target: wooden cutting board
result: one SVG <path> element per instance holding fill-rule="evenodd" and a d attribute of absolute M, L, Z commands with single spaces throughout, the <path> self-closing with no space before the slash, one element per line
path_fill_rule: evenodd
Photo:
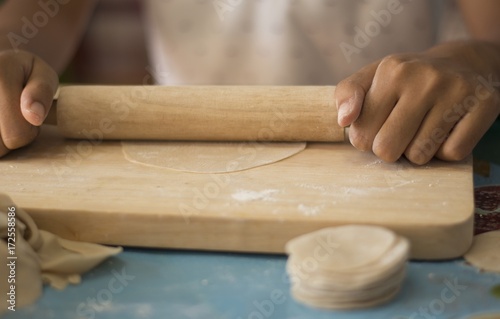
<path fill-rule="evenodd" d="M 123 155 L 120 142 L 94 142 L 63 139 L 54 127 L 46 126 L 35 143 L 21 150 L 15 151 L 0 160 L 1 192 L 7 193 L 21 207 L 28 211 L 40 227 L 70 239 L 118 245 L 232 251 L 282 253 L 286 241 L 298 235 L 328 226 L 354 223 L 384 225 L 409 238 L 412 245 L 411 254 L 412 258 L 441 259 L 459 256 L 467 250 L 472 240 L 473 226 L 473 191 L 471 159 L 456 163 L 447 163 L 436 160 L 425 166 L 414 166 L 404 159 L 392 164 L 384 163 L 371 154 L 357 151 L 349 143 L 311 144 L 301 153 L 276 163 L 244 171 L 224 174 L 206 174 L 188 173 L 145 166 L 127 161 Z"/>

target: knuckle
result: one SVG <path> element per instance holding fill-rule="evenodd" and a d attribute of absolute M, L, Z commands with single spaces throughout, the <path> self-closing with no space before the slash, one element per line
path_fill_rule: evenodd
<path fill-rule="evenodd" d="M 427 163 L 431 160 L 432 157 L 429 157 L 423 154 L 424 153 L 419 154 L 415 153 L 413 153 L 408 156 L 405 157 L 412 163 L 418 165 L 423 165 Z"/>
<path fill-rule="evenodd" d="M 347 78 L 338 83 L 336 87 L 336 92 L 351 92 L 357 90 L 360 86 L 357 82 L 357 81 L 352 78 Z"/>
<path fill-rule="evenodd" d="M 7 154 L 8 152 L 9 154 L 9 149 L 4 145 L 3 144 L 1 137 L 0 138 L 0 158 Z"/>
<path fill-rule="evenodd" d="M 461 94 L 462 95 L 470 95 L 475 93 L 475 89 L 474 91 L 475 86 L 472 82 L 466 75 L 459 73 L 455 74 L 454 73 L 452 80 L 447 83 L 450 83 L 456 92 Z"/>
<path fill-rule="evenodd" d="M 400 83 L 406 83 L 410 77 L 415 77 L 416 74 L 421 74 L 422 70 L 418 70 L 419 67 L 416 62 L 405 60 L 393 64 L 388 73 L 392 81 L 391 82 L 395 84 Z"/>
<path fill-rule="evenodd" d="M 12 150 L 20 148 L 29 144 L 37 137 L 39 131 L 40 130 L 36 127 L 31 126 L 31 129 L 27 130 L 20 130 L 7 135 L 2 137 L 3 144 L 8 150 Z M 1 148 L 0 151 L 1 154 Z"/>
<path fill-rule="evenodd" d="M 46 81 L 38 81 L 32 84 L 32 88 L 36 93 L 44 95 L 52 96 L 53 94 L 53 88 L 52 84 Z"/>
<path fill-rule="evenodd" d="M 14 51 L 10 50 L 0 51 L 0 61 L 1 63 L 5 62 L 9 62 L 13 57 L 13 55 Z"/>
<path fill-rule="evenodd" d="M 378 72 L 382 71 L 383 73 L 388 75 L 392 77 L 397 76 L 407 75 L 409 71 L 413 68 L 414 62 L 413 64 L 414 59 L 410 56 L 406 54 L 393 54 L 387 56 L 380 61 Z"/>
<path fill-rule="evenodd" d="M 449 82 L 449 75 L 442 71 L 440 67 L 432 62 L 413 55 L 397 54 L 399 55 L 391 55 L 385 58 L 382 63 L 388 70 L 390 72 L 387 72 L 395 83 L 407 83 L 410 78 L 414 79 L 417 83 L 421 83 L 421 89 L 425 91 L 431 90 L 435 90 L 436 87 L 440 87 Z"/>
<path fill-rule="evenodd" d="M 380 133 L 378 133 L 375 138 L 373 142 L 372 148 L 372 152 L 378 157 L 387 162 L 392 162 L 396 160 L 392 158 L 396 155 L 394 155 L 394 148 L 390 147 L 391 143 L 391 142 L 388 137 Z"/>
<path fill-rule="evenodd" d="M 349 139 L 351 144 L 357 149 L 363 151 L 367 151 L 371 149 L 372 147 L 372 142 L 358 129 L 352 125 L 351 126 L 349 130 Z"/>
<path fill-rule="evenodd" d="M 410 146 L 405 152 L 405 156 L 408 160 L 414 164 L 419 165 L 423 165 L 430 161 L 434 155 L 434 152 L 432 152 L 427 149 L 422 148 L 417 146 Z"/>
<path fill-rule="evenodd" d="M 59 81 L 57 72 L 49 65 L 45 61 L 40 58 L 35 56 L 35 60 L 34 67 L 39 70 L 39 74 L 35 79 L 37 83 L 42 83 L 46 86 L 43 87 L 52 92 L 57 86 Z"/>
<path fill-rule="evenodd" d="M 443 84 L 448 82 L 448 80 L 444 73 L 434 66 L 430 64 L 421 64 L 421 68 L 427 85 L 425 86 L 428 88 L 434 88 L 439 87 Z"/>
<path fill-rule="evenodd" d="M 406 55 L 402 54 L 392 54 L 383 58 L 380 63 L 381 66 L 386 67 L 393 68 L 398 66 L 408 61 L 408 57 Z"/>
<path fill-rule="evenodd" d="M 452 101 L 456 104 L 455 110 L 467 109 L 477 102 L 483 102 L 483 99 L 481 93 L 484 93 L 478 91 L 478 87 L 475 80 L 466 74 L 455 72 L 457 73 L 447 74 L 444 78 L 440 87 L 442 92 Z"/>
<path fill-rule="evenodd" d="M 0 52 L 0 63 L 4 64 L 8 66 L 13 64 L 13 62 L 19 63 L 23 60 L 25 60 L 28 55 L 28 53 L 22 50 L 5 50 Z"/>
<path fill-rule="evenodd" d="M 460 147 L 457 145 L 445 144 L 442 148 L 437 157 L 443 160 L 448 161 L 460 161 L 464 159 L 469 155 L 470 151 L 468 150 L 464 147 Z"/>
<path fill-rule="evenodd" d="M 378 142 L 374 142 L 374 144 L 372 150 L 375 155 L 381 159 L 386 162 L 394 162 L 398 160 L 401 154 L 398 154 L 398 153 L 395 149 L 391 148 L 389 144 L 385 143 Z"/>

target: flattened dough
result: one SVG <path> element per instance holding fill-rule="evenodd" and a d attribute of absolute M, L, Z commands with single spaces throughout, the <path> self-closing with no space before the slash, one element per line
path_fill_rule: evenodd
<path fill-rule="evenodd" d="M 132 162 L 150 166 L 165 168 L 181 171 L 199 173 L 223 173 L 240 171 L 276 162 L 294 155 L 305 149 L 307 143 L 268 143 L 246 142 L 176 142 L 154 141 L 122 141 L 122 149 L 126 159 Z"/>
<path fill-rule="evenodd" d="M 475 236 L 473 243 L 470 249 L 464 256 L 465 260 L 474 266 L 486 271 L 495 272 L 500 273 L 500 251 L 499 247 L 500 241 L 500 230 L 496 230 L 480 234 Z"/>
<path fill-rule="evenodd" d="M 0 258 L 5 262 L 1 272 L 0 291 L 4 297 L 11 290 L 10 286 L 14 282 L 8 282 L 4 271 L 8 270 L 8 256 L 11 256 L 11 243 L 15 243 L 16 271 L 16 306 L 21 307 L 32 303 L 43 293 L 42 284 L 47 283 L 57 289 L 64 289 L 68 283 L 78 284 L 81 278 L 80 274 L 84 273 L 96 266 L 108 257 L 118 254 L 123 250 L 119 247 L 113 248 L 90 243 L 70 241 L 38 228 L 34 221 L 28 213 L 15 205 L 11 198 L 6 195 L 0 193 Z M 12 206 L 15 210 L 15 236 L 10 234 L 12 225 Z M 8 310 L 9 303 L 3 301 L 0 305 L 0 315 Z M 15 242 L 8 239 L 15 238 Z"/>
<path fill-rule="evenodd" d="M 313 300 L 306 298 L 292 289 L 292 295 L 295 299 L 311 306 L 325 309 L 338 310 L 347 310 L 369 308 L 381 305 L 390 301 L 396 296 L 400 289 L 400 287 L 397 287 L 388 293 L 378 297 L 374 299 L 362 301 L 348 301 L 338 302 L 334 300 Z"/>
<path fill-rule="evenodd" d="M 301 259 L 304 259 L 312 255 L 317 249 L 324 249 L 327 253 L 323 258 L 322 263 L 317 267 L 322 268 L 326 271 L 339 272 L 348 272 L 367 265 L 381 258 L 396 242 L 396 235 L 392 232 L 384 228 L 375 226 L 355 225 L 348 225 L 340 227 L 334 227 L 326 228 L 300 236 L 291 240 L 286 244 L 285 249 L 289 254 L 293 254 Z"/>
<path fill-rule="evenodd" d="M 354 309 L 372 307 L 389 301 L 397 294 L 405 277 L 409 246 L 408 240 L 383 227 L 364 225 L 346 225 L 342 226 L 325 228 L 298 237 L 287 242 L 285 249 L 289 255 L 286 267 L 288 273 L 291 278 L 291 294 L 298 301 L 313 307 L 329 309 Z"/>

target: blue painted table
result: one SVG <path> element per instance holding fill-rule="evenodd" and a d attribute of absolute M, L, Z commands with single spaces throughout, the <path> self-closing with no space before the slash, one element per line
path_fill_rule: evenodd
<path fill-rule="evenodd" d="M 286 256 L 259 255 L 138 249 L 126 249 L 123 253 L 106 261 L 98 267 L 83 276 L 83 282 L 77 286 L 72 286 L 61 292 L 46 287 L 42 298 L 34 305 L 6 314 L 4 318 L 186 318 L 229 318 L 233 319 L 296 318 L 344 318 L 348 319 L 363 318 L 383 319 L 424 318 L 469 318 L 470 314 L 494 312 L 500 313 L 500 295 L 496 297 L 492 292 L 495 286 L 500 286 L 500 275 L 481 273 L 461 260 L 441 262 L 410 262 L 408 268 L 408 274 L 400 294 L 392 302 L 380 307 L 362 311 L 334 312 L 311 309 L 295 302 L 289 294 L 289 282 L 285 270 Z M 476 150 L 478 157 L 490 157 L 489 176 L 475 175 L 475 185 L 500 184 L 500 167 L 497 155 L 499 151 L 500 124 L 497 122 Z"/>

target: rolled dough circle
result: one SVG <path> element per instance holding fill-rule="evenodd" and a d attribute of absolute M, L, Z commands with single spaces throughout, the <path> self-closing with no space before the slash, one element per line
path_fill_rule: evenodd
<path fill-rule="evenodd" d="M 328 309 L 354 309 L 372 307 L 387 302 L 393 298 L 400 289 L 406 273 L 406 263 L 409 253 L 409 241 L 388 229 L 382 227 L 365 225 L 345 225 L 347 226 L 331 227 L 305 234 L 291 240 L 286 244 L 285 249 L 289 256 L 286 267 L 287 272 L 291 278 L 291 293 L 296 300 L 310 306 Z"/>
<path fill-rule="evenodd" d="M 339 271 L 351 272 L 357 268 L 365 266 L 377 260 L 389 250 L 394 244 L 396 240 L 396 234 L 381 227 L 360 225 L 346 225 L 346 226 L 327 228 L 303 235 L 293 239 L 286 244 L 286 251 L 302 259 L 312 256 L 321 247 L 325 252 L 324 258 L 318 266 L 328 271 L 338 272 Z"/>
<path fill-rule="evenodd" d="M 348 275 L 341 273 L 336 274 L 331 272 L 327 274 L 319 272 L 315 277 L 312 273 L 308 280 L 314 287 L 321 287 L 325 289 L 334 289 L 338 291 L 345 290 L 368 289 L 380 284 L 380 282 L 387 281 L 397 277 L 397 274 L 401 272 L 401 266 L 408 259 L 409 245 L 408 240 L 400 237 L 393 249 L 391 249 L 379 260 L 376 263 L 368 265 L 369 268 L 359 269 L 357 273 L 353 273 Z"/>
<path fill-rule="evenodd" d="M 224 173 L 240 171 L 277 162 L 292 156 L 304 150 L 306 146 L 306 142 L 294 143 L 270 143 L 248 142 L 177 142 L 155 141 L 122 141 L 122 149 L 126 159 L 132 162 L 155 167 L 167 168 L 179 171 L 199 173 Z"/>
<path fill-rule="evenodd" d="M 362 301 L 346 301 L 340 302 L 333 300 L 327 300 L 329 301 L 322 300 L 318 300 L 306 298 L 302 295 L 296 291 L 292 290 L 292 296 L 297 300 L 314 307 L 326 309 L 337 310 L 342 310 L 359 309 L 368 308 L 381 305 L 390 301 L 396 296 L 400 289 L 399 285 L 398 287 L 387 293 L 374 299 Z"/>
<path fill-rule="evenodd" d="M 469 251 L 464 255 L 464 259 L 471 264 L 483 270 L 493 272 L 500 272 L 500 251 L 499 247 L 500 239 L 500 230 L 496 230 L 480 234 L 475 236 L 471 247 Z"/>

